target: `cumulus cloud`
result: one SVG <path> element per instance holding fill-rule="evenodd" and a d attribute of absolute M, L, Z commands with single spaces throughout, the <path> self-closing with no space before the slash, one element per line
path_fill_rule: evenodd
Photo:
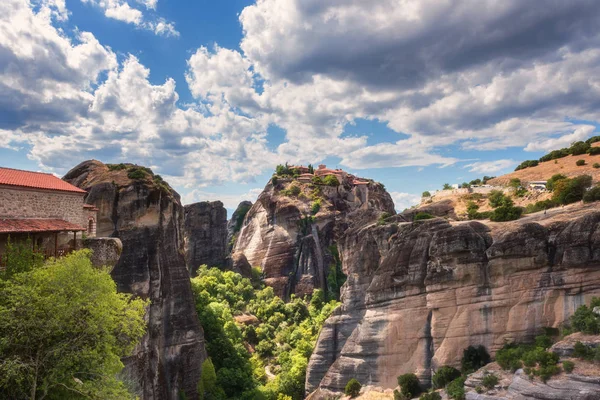
<path fill-rule="evenodd" d="M 590 125 L 583 125 L 574 130 L 573 133 L 564 135 L 557 138 L 549 139 L 537 142 L 531 142 L 525 147 L 524 151 L 548 151 L 569 147 L 573 142 L 585 140 L 590 137 L 595 130 L 595 127 Z"/>
<path fill-rule="evenodd" d="M 415 194 L 400 192 L 391 192 L 390 194 L 393 200 L 395 205 L 395 209 L 399 212 L 401 212 L 405 209 L 419 204 L 421 200 L 421 196 Z"/>
<path fill-rule="evenodd" d="M 164 18 L 146 15 L 139 9 L 131 6 L 126 0 L 80 0 L 84 3 L 90 4 L 103 10 L 106 17 L 132 24 L 140 28 L 149 30 L 153 32 L 157 35 L 166 36 L 179 36 L 179 32 L 175 28 L 175 23 L 164 20 Z M 136 0 L 136 2 L 145 6 L 147 10 L 155 10 L 158 0 Z M 46 0 L 49 1 L 63 1 L 61 0 Z"/>
<path fill-rule="evenodd" d="M 506 159 L 501 160 L 477 162 L 465 165 L 464 168 L 469 168 L 469 172 L 484 174 L 496 173 L 502 171 L 509 169 L 517 165 L 519 162 L 514 160 Z"/>

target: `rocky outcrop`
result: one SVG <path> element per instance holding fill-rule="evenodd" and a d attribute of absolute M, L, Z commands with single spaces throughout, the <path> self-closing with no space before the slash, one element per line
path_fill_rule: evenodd
<path fill-rule="evenodd" d="M 252 206 L 252 202 L 248 201 L 243 201 L 238 204 L 236 209 L 233 213 L 231 218 L 227 224 L 227 235 L 228 251 L 230 254 L 237 240 L 238 234 L 242 227 L 245 217 Z"/>
<path fill-rule="evenodd" d="M 117 265 L 123 250 L 122 242 L 117 238 L 101 237 L 103 238 L 87 238 L 83 240 L 83 246 L 92 251 L 91 260 L 92 265 L 97 268 L 109 268 L 110 272 Z"/>
<path fill-rule="evenodd" d="M 393 389 L 396 385 L 396 376 L 415 371 L 422 381 L 429 382 L 432 369 L 444 365 L 458 365 L 464 348 L 470 345 L 484 345 L 492 355 L 508 340 L 529 341 L 545 327 L 557 327 L 571 315 L 577 307 L 600 293 L 600 212 L 592 210 L 579 214 L 565 209 L 563 215 L 541 216 L 511 223 L 490 223 L 486 225 L 478 222 L 451 223 L 440 218 L 412 223 L 401 223 L 382 225 L 357 223 L 348 227 L 338 244 L 344 271 L 348 277 L 342 292 L 342 304 L 324 324 L 307 370 L 306 388 L 309 393 L 317 388 L 340 392 L 351 377 L 364 384 Z"/>
<path fill-rule="evenodd" d="M 126 369 L 132 381 L 138 385 L 138 395 L 144 399 L 174 399 L 184 392 L 188 399 L 197 399 L 196 387 L 200 374 L 201 363 L 206 357 L 203 334 L 194 306 L 188 272 L 185 265 L 182 228 L 184 213 L 178 194 L 174 191 L 157 175 L 152 174 L 150 170 L 127 164 L 109 166 L 97 161 L 86 161 L 71 170 L 63 179 L 88 191 L 86 203 L 95 205 L 98 209 L 97 235 L 118 237 L 124 246 L 118 263 L 111 274 L 120 291 L 134 294 L 151 301 L 146 317 L 148 321 L 147 333 L 135 350 L 133 355 L 125 360 Z"/>
<path fill-rule="evenodd" d="M 218 201 L 212 202 L 201 202 L 188 205 L 185 206 L 184 239 L 185 237 L 185 254 L 186 264 L 192 276 L 195 276 L 199 266 L 204 264 L 210 267 L 225 267 L 227 258 L 227 211 L 224 207 L 222 202 Z"/>
<path fill-rule="evenodd" d="M 279 179 L 277 183 L 269 182 L 246 216 L 235 245 L 233 256 L 233 267 L 237 270 L 259 266 L 262 270 L 267 284 L 273 287 L 276 293 L 283 298 L 288 298 L 292 293 L 301 296 L 311 293 L 314 288 L 326 288 L 326 276 L 330 265 L 334 262 L 336 249 L 332 247 L 337 241 L 349 221 L 359 214 L 363 216 L 368 215 L 371 221 L 377 218 L 382 212 L 395 213 L 392 199 L 381 184 L 371 182 L 364 185 L 356 186 L 346 183 L 337 187 L 304 183 L 289 179 Z"/>

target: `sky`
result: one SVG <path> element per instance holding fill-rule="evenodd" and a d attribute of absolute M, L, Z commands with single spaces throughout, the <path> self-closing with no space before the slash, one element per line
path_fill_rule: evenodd
<path fill-rule="evenodd" d="M 93 158 L 108 163 L 130 162 L 151 167 L 181 193 L 183 204 L 220 199 L 231 212 L 241 200 L 255 200 L 278 163 L 326 165 L 385 183 L 399 211 L 418 202 L 421 192 L 482 177 L 510 172 L 523 160 L 536 159 L 551 150 L 598 134 L 600 118 L 600 3 L 596 0 L 279 0 L 1 0 L 0 5 L 0 166 L 63 174 L 82 161 Z"/>

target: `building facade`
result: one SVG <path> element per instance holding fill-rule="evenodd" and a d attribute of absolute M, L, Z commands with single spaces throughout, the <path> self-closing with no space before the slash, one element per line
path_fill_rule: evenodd
<path fill-rule="evenodd" d="M 44 252 L 47 256 L 59 256 L 77 247 L 77 240 L 85 236 L 94 237 L 96 229 L 96 215 L 97 209 L 93 206 L 84 204 L 84 199 L 86 192 L 50 174 L 19 170 L 0 167 L 0 257 L 5 251 L 7 242 L 31 240 L 32 246 L 36 251 Z"/>

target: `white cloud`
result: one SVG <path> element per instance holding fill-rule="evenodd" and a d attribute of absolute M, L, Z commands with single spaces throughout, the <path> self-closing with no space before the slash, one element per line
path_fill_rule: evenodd
<path fill-rule="evenodd" d="M 585 140 L 590 137 L 595 130 L 595 127 L 591 125 L 582 125 L 573 131 L 573 133 L 564 135 L 558 138 L 543 140 L 545 141 L 531 142 L 525 147 L 524 151 L 544 151 L 548 152 L 554 150 L 569 147 L 573 142 Z"/>
<path fill-rule="evenodd" d="M 394 202 L 396 211 L 401 213 L 405 209 L 419 204 L 421 200 L 421 196 L 415 194 L 400 192 L 391 192 L 390 194 Z"/>
<path fill-rule="evenodd" d="M 106 17 L 132 24 L 140 28 L 149 30 L 153 32 L 157 35 L 171 37 L 178 37 L 179 33 L 175 28 L 175 24 L 164 19 L 153 15 L 146 15 L 140 10 L 131 6 L 126 0 L 80 0 L 84 3 L 88 3 L 103 10 Z M 155 11 L 158 0 L 136 0 L 136 2 L 145 6 L 147 10 Z M 60 1 L 58 0 L 47 0 L 50 1 Z"/>
<path fill-rule="evenodd" d="M 465 165 L 464 168 L 469 168 L 469 172 L 484 174 L 495 173 L 509 169 L 515 167 L 519 162 L 514 160 L 506 159 L 501 160 L 477 162 Z"/>

